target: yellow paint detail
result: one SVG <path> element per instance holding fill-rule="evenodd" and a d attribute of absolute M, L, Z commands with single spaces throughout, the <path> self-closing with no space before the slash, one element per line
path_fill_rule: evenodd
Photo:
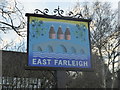
<path fill-rule="evenodd" d="M 38 20 L 39 22 L 39 20 L 43 21 L 52 22 L 61 22 L 73 24 L 82 24 L 86 26 L 88 29 L 88 22 L 75 21 L 69 20 L 56 19 L 46 18 L 36 17 L 30 16 L 30 24 L 32 20 Z"/>

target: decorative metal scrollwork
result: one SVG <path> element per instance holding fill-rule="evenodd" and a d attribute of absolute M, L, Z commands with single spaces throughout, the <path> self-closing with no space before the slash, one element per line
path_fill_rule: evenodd
<path fill-rule="evenodd" d="M 57 9 L 54 9 L 53 13 L 55 14 L 49 16 L 58 16 L 65 17 L 78 18 L 83 18 L 82 14 L 80 13 L 78 13 L 74 15 L 74 14 L 71 10 L 68 14 L 68 16 L 63 16 L 64 12 L 62 9 L 60 9 L 59 5 Z M 35 14 L 38 14 L 39 12 L 44 15 L 49 15 L 48 12 L 49 14 L 49 10 L 46 8 L 42 11 L 38 9 L 35 9 Z"/>
<path fill-rule="evenodd" d="M 74 14 L 71 10 L 68 14 L 70 16 L 74 16 Z"/>
<path fill-rule="evenodd" d="M 49 11 L 46 7 L 43 11 L 39 10 L 40 9 L 35 9 L 35 14 L 38 14 L 39 12 L 44 15 L 48 15 Z"/>
<path fill-rule="evenodd" d="M 63 15 L 64 13 L 64 11 L 59 8 L 59 5 L 57 9 L 54 9 L 54 12 L 57 17 L 57 13 L 58 15 L 63 17 L 62 13 Z"/>

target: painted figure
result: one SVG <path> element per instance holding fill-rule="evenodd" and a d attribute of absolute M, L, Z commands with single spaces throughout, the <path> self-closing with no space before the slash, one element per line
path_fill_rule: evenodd
<path fill-rule="evenodd" d="M 70 40 L 71 38 L 71 36 L 69 28 L 67 26 L 65 33 L 65 38 L 66 40 Z"/>
<path fill-rule="evenodd" d="M 56 37 L 55 31 L 53 25 L 50 27 L 49 36 L 50 39 L 55 39 Z"/>
<path fill-rule="evenodd" d="M 64 37 L 61 26 L 59 26 L 57 33 L 57 38 L 60 39 L 64 39 Z"/>

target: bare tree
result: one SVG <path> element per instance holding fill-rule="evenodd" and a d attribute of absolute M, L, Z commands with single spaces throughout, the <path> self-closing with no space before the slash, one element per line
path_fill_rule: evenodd
<path fill-rule="evenodd" d="M 86 4 L 79 6 L 81 5 L 77 3 L 77 4 L 73 10 L 74 13 L 78 13 L 82 14 L 83 18 L 90 19 L 92 19 L 91 26 L 90 24 L 91 34 L 91 40 L 92 48 L 92 52 L 97 54 L 102 62 L 103 67 L 102 65 L 101 69 L 102 67 L 103 79 L 103 87 L 106 88 L 106 81 L 108 74 L 108 70 L 111 70 L 112 74 L 113 74 L 112 77 L 113 78 L 115 78 L 117 69 L 115 68 L 119 61 L 118 59 L 117 59 L 119 55 L 120 57 L 120 51 L 119 53 L 118 48 L 120 45 L 120 31 L 118 29 L 118 24 L 117 20 L 118 20 L 117 16 L 118 14 L 117 10 L 114 10 L 114 12 L 111 8 L 111 4 L 109 3 L 103 2 L 105 3 L 99 2 L 98 1 L 91 4 L 89 3 L 84 3 Z M 107 67 L 111 68 L 106 70 L 104 65 L 106 62 L 107 66 Z M 111 67 L 112 64 L 112 69 Z M 114 83 L 114 79 L 113 80 Z"/>
<path fill-rule="evenodd" d="M 19 38 L 19 37 L 24 39 L 25 34 L 26 30 L 24 30 L 26 22 L 25 21 L 23 13 L 24 9 L 22 5 L 18 2 L 15 0 L 4 0 L 0 1 L 0 34 L 1 32 L 0 40 L 2 47 L 1 45 L 1 49 L 8 50 L 8 49 L 11 50 L 17 51 L 17 49 L 18 47 L 20 52 L 21 51 L 20 48 L 23 49 L 23 47 L 25 52 L 25 45 L 24 41 L 21 41 L 21 43 L 17 44 L 15 40 L 14 40 L 7 42 L 6 42 L 2 36 L 2 34 L 6 34 L 9 35 L 9 32 L 13 32 L 14 31 L 18 36 L 15 38 Z M 9 38 L 8 36 L 7 38 Z M 24 46 L 23 44 L 24 42 Z M 21 45 L 23 46 L 20 46 Z"/>
<path fill-rule="evenodd" d="M 21 28 L 22 30 L 25 26 L 25 20 L 22 13 L 23 9 L 23 7 L 21 7 L 19 3 L 15 0 L 2 0 L 0 3 L 0 19 L 1 17 L 0 22 L 0 30 L 4 32 L 5 33 L 10 30 L 14 30 L 19 36 L 23 36 L 21 34 Z"/>

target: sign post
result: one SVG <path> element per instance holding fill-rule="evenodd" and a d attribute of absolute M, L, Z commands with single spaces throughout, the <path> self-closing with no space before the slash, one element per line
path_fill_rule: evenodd
<path fill-rule="evenodd" d="M 57 70 L 56 72 L 55 70 L 56 74 L 57 86 L 55 87 L 60 88 L 66 88 L 66 83 L 67 79 L 66 75 L 66 71 L 61 71 Z"/>
<path fill-rule="evenodd" d="M 61 15 L 59 7 L 58 6 L 58 10 L 56 9 L 54 10 L 57 10 L 60 16 L 52 15 L 48 15 L 44 12 L 41 11 L 37 9 L 37 13 L 38 11 L 42 12 L 42 14 L 34 13 L 35 14 L 30 13 L 26 13 L 26 15 L 28 19 L 28 26 L 27 24 L 28 30 L 28 37 L 27 41 L 28 49 L 27 48 L 28 56 L 28 61 L 27 65 L 29 69 L 49 70 L 56 70 L 57 72 L 58 87 L 62 87 L 65 88 L 65 84 L 63 84 L 65 79 L 66 78 L 61 76 L 66 76 L 66 70 L 81 70 L 83 71 L 88 70 L 92 70 L 91 54 L 90 37 L 89 24 L 91 20 L 87 19 L 83 19 L 70 17 L 65 17 Z"/>

